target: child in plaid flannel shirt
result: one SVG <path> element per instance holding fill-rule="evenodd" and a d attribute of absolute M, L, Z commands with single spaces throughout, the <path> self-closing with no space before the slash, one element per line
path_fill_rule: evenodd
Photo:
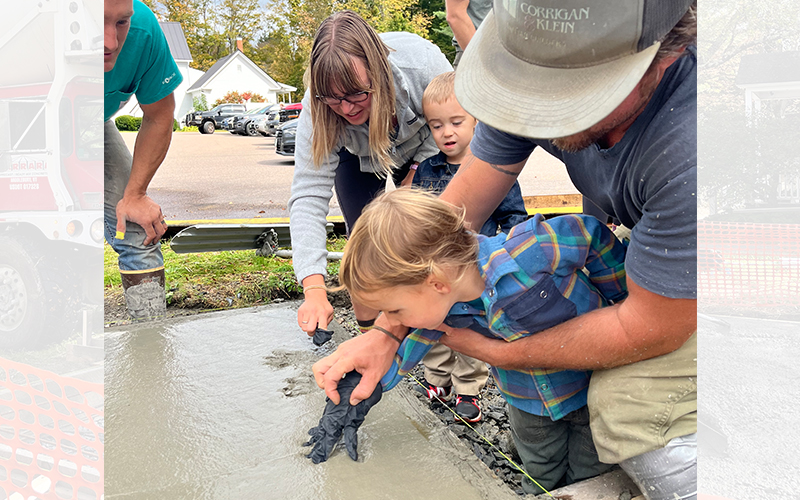
<path fill-rule="evenodd" d="M 624 266 L 625 248 L 607 227 L 594 218 L 580 215 L 561 216 L 545 222 L 539 214 L 507 233 L 487 238 L 465 228 L 463 213 L 433 195 L 418 190 L 402 188 L 377 197 L 363 212 L 349 239 L 340 268 L 340 281 L 361 304 L 381 311 L 392 326 L 403 325 L 413 330 L 404 338 L 390 370 L 381 381 L 384 390 L 389 390 L 421 360 L 431 347 L 449 329 L 468 328 L 486 336 L 510 342 L 535 333 L 589 311 L 623 300 L 627 295 Z M 505 370 L 500 367 L 490 368 L 508 404 L 512 435 L 526 471 L 547 490 L 603 473 L 613 466 L 599 462 L 590 432 L 586 398 L 591 372 L 549 369 Z M 526 478 L 525 491 L 542 493 Z"/>

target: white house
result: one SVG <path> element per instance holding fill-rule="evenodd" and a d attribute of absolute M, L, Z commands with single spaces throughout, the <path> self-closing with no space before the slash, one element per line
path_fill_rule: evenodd
<path fill-rule="evenodd" d="M 242 52 L 242 41 L 237 41 L 238 49 L 231 54 L 218 60 L 211 68 L 191 85 L 187 91 L 187 97 L 190 104 L 194 99 L 204 95 L 209 106 L 226 94 L 231 91 L 244 92 L 249 91 L 263 96 L 267 103 L 275 103 L 279 101 L 291 102 L 291 93 L 297 90 L 295 87 L 277 82 L 272 78 Z"/>
<path fill-rule="evenodd" d="M 800 98 L 800 51 L 745 55 L 741 59 L 735 82 L 738 87 L 745 90 L 745 96 L 746 112 L 750 115 L 753 109 L 759 110 L 762 101 L 781 101 L 781 114 L 791 101 Z"/>
<path fill-rule="evenodd" d="M 779 101 L 778 112 L 782 118 L 787 108 L 795 101 L 800 98 L 800 51 L 783 52 L 746 55 L 742 57 L 736 77 L 735 84 L 745 91 L 745 107 L 747 116 L 751 117 L 754 109 L 757 113 L 761 107 L 761 103 L 767 101 Z M 793 174 L 786 174 L 780 173 L 779 179 L 778 193 L 777 198 L 779 202 L 786 202 L 794 204 L 800 204 L 800 176 Z"/>
<path fill-rule="evenodd" d="M 231 91 L 243 92 L 248 91 L 259 94 L 272 103 L 278 102 L 280 96 L 286 96 L 283 101 L 290 101 L 292 92 L 297 91 L 294 87 L 277 82 L 259 67 L 242 52 L 242 41 L 237 41 L 239 50 L 219 60 L 206 73 L 189 67 L 189 63 L 193 60 L 180 23 L 174 22 L 160 22 L 172 55 L 184 79 L 174 93 L 176 104 L 174 116 L 180 123 L 193 107 L 193 98 L 205 95 L 208 106 Z M 142 117 L 142 111 L 135 96 L 113 116 L 128 115 Z"/>

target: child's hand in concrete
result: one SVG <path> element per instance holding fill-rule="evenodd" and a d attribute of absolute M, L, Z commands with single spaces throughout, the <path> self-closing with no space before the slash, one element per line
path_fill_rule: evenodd
<path fill-rule="evenodd" d="M 339 393 L 341 397 L 340 404 L 336 405 L 329 398 L 318 426 L 309 430 L 310 440 L 303 446 L 313 446 L 312 450 L 307 456 L 315 464 L 326 461 L 342 435 L 344 433 L 344 441 L 348 454 L 354 461 L 358 459 L 357 448 L 357 430 L 363 422 L 369 410 L 381 400 L 382 390 L 380 384 L 376 387 L 371 396 L 354 406 L 349 404 L 350 396 L 353 390 L 361 380 L 361 375 L 355 371 L 350 371 L 338 384 Z"/>

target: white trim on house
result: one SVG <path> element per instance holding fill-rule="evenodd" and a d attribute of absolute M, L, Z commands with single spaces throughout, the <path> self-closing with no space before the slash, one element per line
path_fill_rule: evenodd
<path fill-rule="evenodd" d="M 204 94 L 209 106 L 229 92 L 234 91 L 242 92 L 247 91 L 255 92 L 263 96 L 267 102 L 274 103 L 280 100 L 291 101 L 291 93 L 296 91 L 296 88 L 276 81 L 243 53 L 237 50 L 213 66 L 186 91 L 192 99 Z M 287 98 L 281 99 L 282 95 Z"/>

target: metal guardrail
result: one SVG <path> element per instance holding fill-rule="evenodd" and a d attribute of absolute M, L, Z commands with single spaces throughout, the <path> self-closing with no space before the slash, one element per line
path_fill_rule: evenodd
<path fill-rule="evenodd" d="M 171 241 L 171 249 L 177 253 L 196 253 L 218 251 L 246 250 L 257 249 L 257 255 L 266 256 L 274 254 L 278 248 L 291 248 L 291 237 L 288 223 L 282 224 L 201 224 L 190 226 L 176 234 Z M 327 223 L 327 233 L 333 233 L 333 223 Z"/>

